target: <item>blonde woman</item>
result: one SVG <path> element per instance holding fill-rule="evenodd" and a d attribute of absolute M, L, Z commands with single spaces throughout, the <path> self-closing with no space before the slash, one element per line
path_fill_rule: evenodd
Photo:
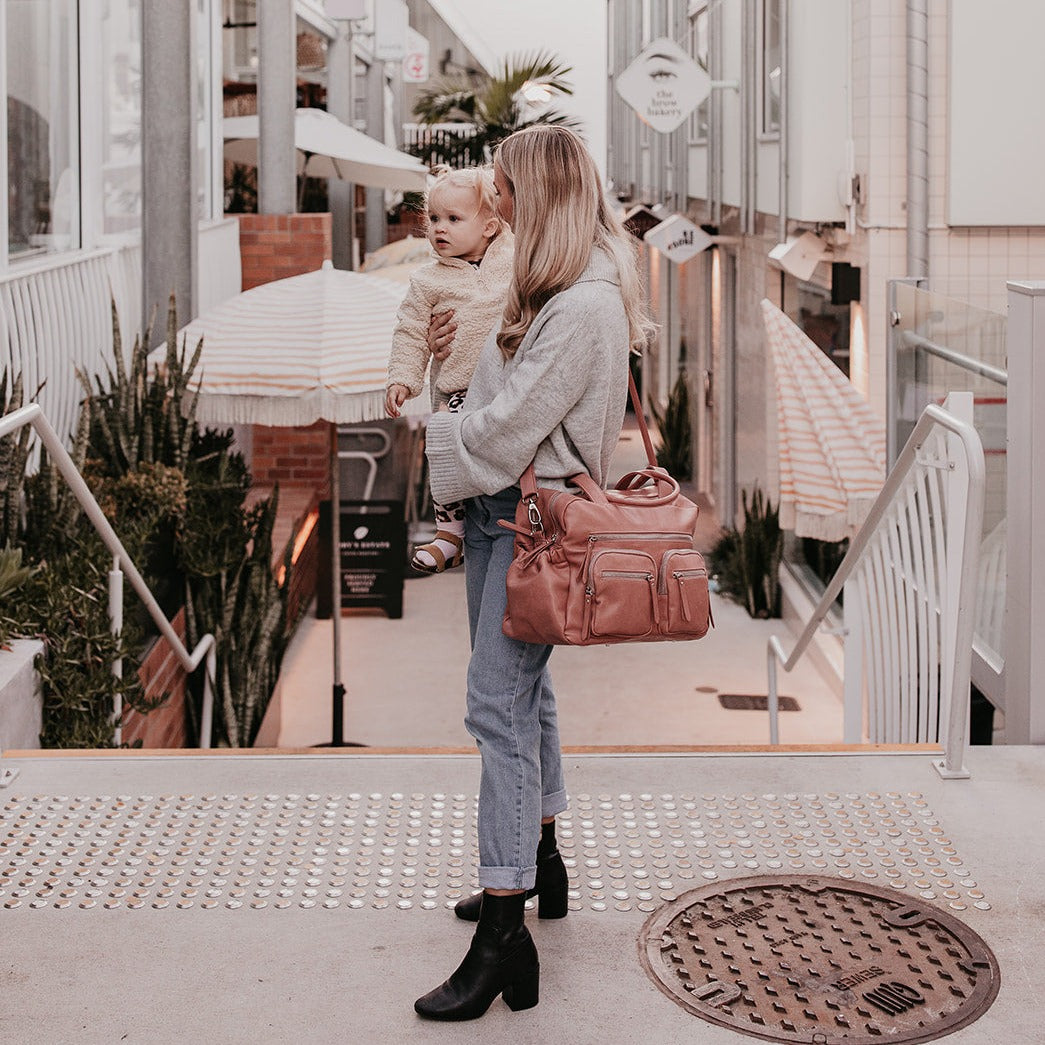
<path fill-rule="evenodd" d="M 493 164 L 499 212 L 516 234 L 513 273 L 502 325 L 485 343 L 461 413 L 436 413 L 429 422 L 426 447 L 434 496 L 442 501 L 466 499 L 466 582 L 472 649 L 468 672 L 466 724 L 481 752 L 478 826 L 481 894 L 457 904 L 458 916 L 479 922 L 466 957 L 449 979 L 414 1003 L 417 1013 L 432 1019 L 463 1020 L 481 1016 L 499 994 L 513 1011 L 538 1004 L 538 954 L 523 918 L 526 895 L 537 896 L 541 918 L 566 915 L 567 874 L 555 844 L 554 817 L 567 808 L 554 697 L 547 668 L 551 647 L 513 641 L 502 633 L 506 576 L 513 549 L 513 534 L 497 525 L 499 519 L 513 519 L 519 498 L 518 478 L 532 460 L 541 486 L 565 488 L 567 478 L 583 470 L 603 485 L 624 418 L 630 350 L 644 348 L 647 331 L 631 243 L 604 199 L 595 164 L 578 137 L 559 126 L 536 126 L 511 135 L 498 147 Z M 452 329 L 435 325 L 431 341 L 438 350 L 452 340 Z"/>

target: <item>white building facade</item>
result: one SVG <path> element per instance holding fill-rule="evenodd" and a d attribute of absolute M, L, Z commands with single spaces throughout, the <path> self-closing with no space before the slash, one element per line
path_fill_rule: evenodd
<path fill-rule="evenodd" d="M 764 296 L 783 308 L 841 367 L 879 415 L 887 418 L 888 280 L 918 276 L 931 289 L 978 307 L 1004 311 L 1007 281 L 1045 275 L 1045 197 L 1036 186 L 1045 140 L 1029 124 L 1025 101 L 1041 96 L 1045 70 L 1032 51 L 1045 30 L 1045 10 L 1016 0 L 985 7 L 963 0 L 609 0 L 609 178 L 622 204 L 658 204 L 683 213 L 712 233 L 715 246 L 680 267 L 650 256 L 651 287 L 662 328 L 655 354 L 653 396 L 663 399 L 681 367 L 688 373 L 695 400 L 697 481 L 714 499 L 724 522 L 732 521 L 742 488 L 776 489 L 773 388 L 758 304 Z M 674 39 L 707 70 L 714 85 L 709 97 L 678 130 L 664 136 L 646 127 L 614 91 L 614 79 L 651 39 Z M 808 232 L 822 257 L 810 274 L 770 258 L 771 250 Z"/>

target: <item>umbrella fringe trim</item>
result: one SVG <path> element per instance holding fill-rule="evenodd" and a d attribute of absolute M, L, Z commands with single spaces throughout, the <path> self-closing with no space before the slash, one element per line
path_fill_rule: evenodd
<path fill-rule="evenodd" d="M 321 419 L 342 425 L 385 419 L 385 391 L 381 389 L 363 393 L 328 393 L 286 397 L 282 400 L 273 396 L 260 397 L 247 395 L 201 393 L 197 406 L 197 420 L 204 425 L 253 424 L 284 427 L 310 425 Z M 404 413 L 417 416 L 429 413 L 428 397 L 423 394 L 408 403 Z"/>

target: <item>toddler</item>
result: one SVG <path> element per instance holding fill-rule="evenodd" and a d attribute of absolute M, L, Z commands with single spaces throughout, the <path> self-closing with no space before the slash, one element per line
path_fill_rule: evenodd
<path fill-rule="evenodd" d="M 492 173 L 487 169 L 471 168 L 440 172 L 427 194 L 427 236 L 438 258 L 415 271 L 399 313 L 393 338 L 386 390 L 386 413 L 398 418 L 403 402 L 420 394 L 431 354 L 428 343 L 428 329 L 433 314 L 454 310 L 457 328 L 450 354 L 441 362 L 432 358 L 430 382 L 433 410 L 460 411 L 481 349 L 491 331 L 500 325 L 512 272 L 513 248 L 512 233 L 497 215 Z M 432 542 L 417 547 L 411 566 L 424 573 L 439 573 L 463 563 L 464 502 L 434 503 L 437 532 Z"/>

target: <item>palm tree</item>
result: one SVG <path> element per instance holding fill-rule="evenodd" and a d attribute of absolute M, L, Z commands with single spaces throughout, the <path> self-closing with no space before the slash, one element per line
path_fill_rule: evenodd
<path fill-rule="evenodd" d="M 573 94 L 572 86 L 566 78 L 573 68 L 563 65 L 551 52 L 536 52 L 531 55 L 509 56 L 498 76 L 483 74 L 477 79 L 459 75 L 442 77 L 421 93 L 412 110 L 419 123 L 429 125 L 451 122 L 470 124 L 475 131 L 438 130 L 423 136 L 410 150 L 430 165 L 445 163 L 455 167 L 489 163 L 495 145 L 513 132 L 534 124 L 555 124 L 577 130 L 580 121 L 553 108 L 541 107 L 541 103 L 555 95 Z"/>

